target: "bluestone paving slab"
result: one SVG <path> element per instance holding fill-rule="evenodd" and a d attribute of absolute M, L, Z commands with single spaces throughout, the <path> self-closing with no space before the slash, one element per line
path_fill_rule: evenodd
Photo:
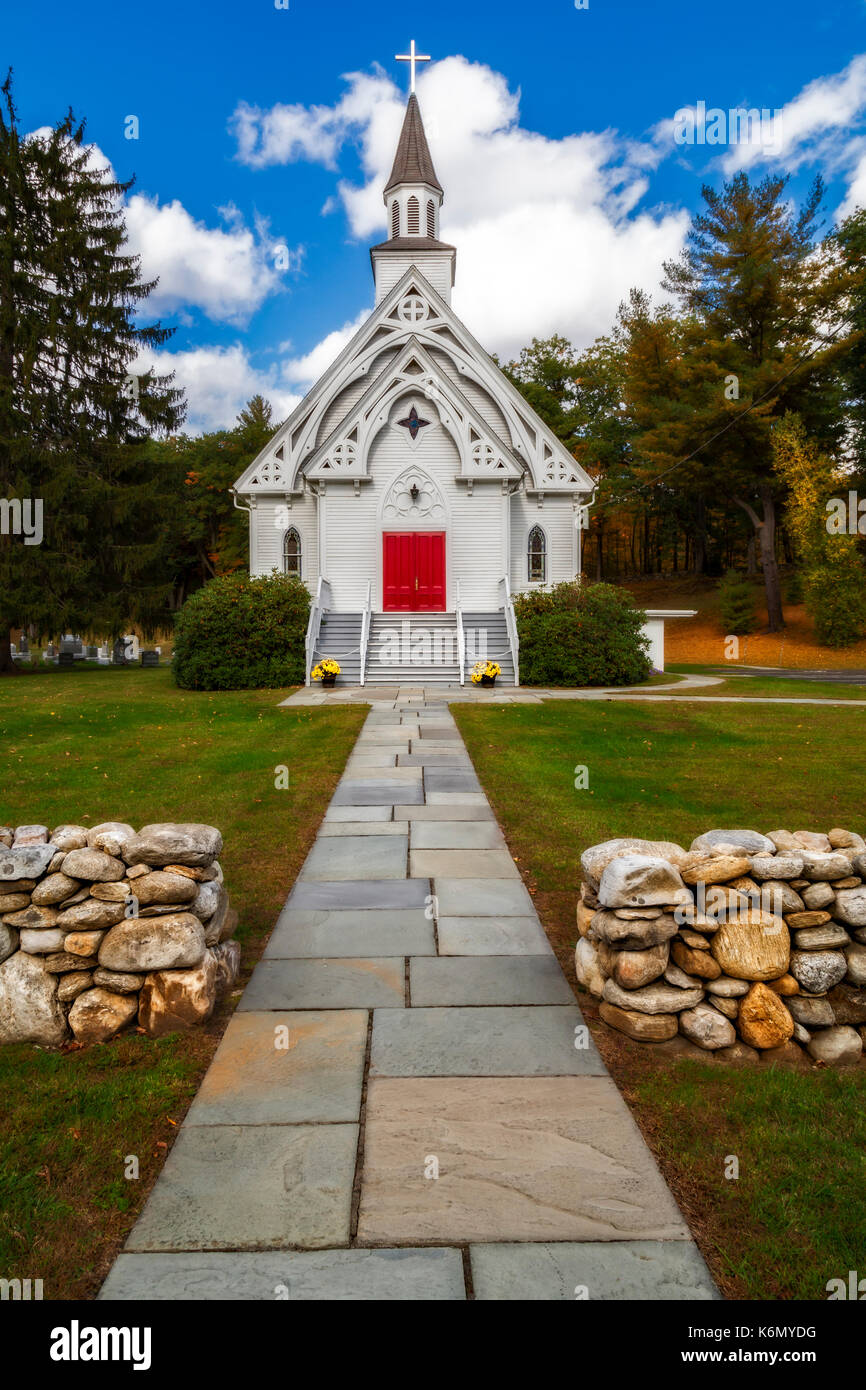
<path fill-rule="evenodd" d="M 468 822 L 460 821 L 424 822 L 414 819 L 409 823 L 412 849 L 491 849 L 504 847 L 505 843 L 502 833 L 495 821 Z"/>
<path fill-rule="evenodd" d="M 481 792 L 480 783 L 475 772 L 436 771 L 432 769 L 425 776 L 425 786 L 428 792 L 433 794 L 439 793 Z"/>
<path fill-rule="evenodd" d="M 533 955 L 552 955 L 552 949 L 537 916 L 476 917 L 442 916 L 438 919 L 439 953 L 444 956 Z"/>
<path fill-rule="evenodd" d="M 121 1254 L 98 1296 L 100 1300 L 127 1301 L 291 1301 L 456 1301 L 466 1299 L 461 1251 L 454 1249 L 430 1247 L 421 1249 L 351 1249 L 316 1251 L 174 1253 L 170 1254 Z"/>
<path fill-rule="evenodd" d="M 346 767 L 346 780 L 354 784 L 380 783 L 384 781 L 390 784 L 394 782 L 417 783 L 422 782 L 423 772 L 422 767 L 411 767 L 399 766 L 391 768 L 359 768 L 351 764 Z"/>
<path fill-rule="evenodd" d="M 295 1009 L 362 1009 L 384 1006 L 398 1009 L 403 1007 L 405 994 L 405 970 L 403 957 L 344 957 L 340 958 L 269 959 L 261 961 L 256 967 L 238 1005 L 238 1012 Z"/>
<path fill-rule="evenodd" d="M 362 1244 L 437 1242 L 688 1240 L 688 1229 L 616 1087 L 608 1076 L 501 1078 L 490 1077 L 372 1080 L 367 1091 L 364 1159 L 358 1237 Z M 439 1178 L 425 1178 L 426 1155 L 438 1158 Z"/>
<path fill-rule="evenodd" d="M 366 822 L 362 821 L 330 822 L 325 821 L 319 827 L 318 838 L 341 838 L 347 836 L 377 836 L 382 835 L 407 837 L 409 833 L 409 821 L 382 821 Z"/>
<path fill-rule="evenodd" d="M 316 1122 L 355 1122 L 359 1119 L 366 1044 L 368 1014 L 363 1010 L 344 1011 L 264 1013 L 237 1011 L 232 1018 L 185 1120 L 187 1125 L 253 1125 Z"/>
<path fill-rule="evenodd" d="M 485 807 L 489 805 L 486 796 L 482 793 L 468 791 L 464 792 L 448 792 L 427 790 L 426 801 L 428 806 L 454 807 L 459 806 L 472 806 Z"/>
<path fill-rule="evenodd" d="M 573 1004 L 574 997 L 555 956 L 538 955 L 478 956 L 472 958 L 454 957 L 410 960 L 410 996 L 413 1007 L 456 1005 L 470 1006 Z"/>
<path fill-rule="evenodd" d="M 284 909 L 264 951 L 263 959 L 342 957 L 392 957 L 405 952 L 407 956 L 436 955 L 436 948 L 433 924 L 422 909 L 323 910 L 319 911 Z"/>
<path fill-rule="evenodd" d="M 326 810 L 324 820 L 328 822 L 367 821 L 367 822 L 390 821 L 392 818 L 390 806 L 365 806 L 361 807 L 343 806 L 335 806 L 332 802 Z"/>
<path fill-rule="evenodd" d="M 411 754 L 398 755 L 398 768 L 409 768 L 460 771 L 470 769 L 472 765 L 468 759 L 449 755 L 442 753 L 426 753 L 417 751 Z"/>
<path fill-rule="evenodd" d="M 553 1006 L 375 1008 L 373 1022 L 370 1076 L 511 1076 L 524 1077 L 603 1074 L 604 1066 L 576 1005 Z"/>
<path fill-rule="evenodd" d="M 573 1242 L 472 1245 L 470 1255 L 475 1299 L 483 1301 L 573 1301 L 578 1298 L 594 1301 L 711 1301 L 721 1297 L 694 1242 L 683 1240 L 596 1241 Z"/>
<path fill-rule="evenodd" d="M 453 878 L 442 876 L 434 879 L 434 893 L 438 901 L 438 916 L 534 916 L 535 911 L 532 899 L 519 876 L 515 879 Z"/>
<path fill-rule="evenodd" d="M 126 1244 L 127 1251 L 276 1249 L 285 1247 L 322 1248 L 348 1244 L 358 1129 L 356 1124 L 242 1126 L 183 1126 L 147 1203 Z"/>
<path fill-rule="evenodd" d="M 297 882 L 285 906 L 295 909 L 326 910 L 331 909 L 408 909 L 426 906 L 430 891 L 428 879 L 411 879 L 401 880 L 386 879 L 382 880 L 350 880 L 334 882 L 315 881 Z"/>
<path fill-rule="evenodd" d="M 428 800 L 427 804 L 410 806 L 397 803 L 393 808 L 395 819 L 410 819 L 414 821 L 430 821 L 434 822 L 449 821 L 481 822 L 486 821 L 495 823 L 495 816 L 485 797 L 482 804 L 453 804 L 431 805 Z"/>
<path fill-rule="evenodd" d="M 415 877 L 430 877 L 440 881 L 443 877 L 447 879 L 494 880 L 516 880 L 522 884 L 517 866 L 506 848 L 484 850 L 468 849 L 417 849 L 413 847 L 409 861 L 409 872 Z"/>
<path fill-rule="evenodd" d="M 321 837 L 316 840 L 302 867 L 299 878 L 303 880 L 331 881 L 373 879 L 405 879 L 409 837 L 367 835 L 363 836 Z"/>
<path fill-rule="evenodd" d="M 422 804 L 424 797 L 421 782 L 395 781 L 377 780 L 372 781 L 344 780 L 338 786 L 332 799 L 331 806 L 392 805 L 398 802 L 402 804 Z"/>

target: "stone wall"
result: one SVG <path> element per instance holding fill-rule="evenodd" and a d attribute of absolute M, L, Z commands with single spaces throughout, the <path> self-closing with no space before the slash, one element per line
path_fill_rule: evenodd
<path fill-rule="evenodd" d="M 666 1042 L 679 1033 L 699 1048 L 731 1060 L 755 1059 L 759 1053 L 818 1061 L 835 1065 L 859 1062 L 866 1032 L 866 842 L 859 834 L 835 828 L 828 833 L 780 831 L 713 830 L 695 838 L 688 851 L 675 843 L 630 839 L 613 840 L 587 849 L 581 857 L 583 876 L 577 910 L 578 938 L 575 955 L 577 980 L 601 1002 L 600 1015 L 609 1026 L 647 1044 Z"/>
<path fill-rule="evenodd" d="M 137 833 L 129 824 L 108 822 L 96 826 L 62 825 L 49 832 L 46 826 L 0 827 L 0 1043 L 29 1042 L 53 1048 L 73 1039 L 81 1043 L 103 1042 L 125 1028 L 138 1026 L 153 1037 L 206 1021 L 220 996 L 237 978 L 241 948 L 232 938 L 238 916 L 231 908 L 218 859 L 223 839 L 216 828 L 197 824 L 152 824 Z"/>

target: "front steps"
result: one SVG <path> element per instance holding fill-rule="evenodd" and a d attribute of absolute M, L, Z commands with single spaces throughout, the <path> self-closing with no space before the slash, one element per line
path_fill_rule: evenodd
<path fill-rule="evenodd" d="M 360 685 L 360 649 L 363 614 L 325 611 L 322 616 L 318 640 L 314 655 L 313 666 L 323 659 L 334 658 L 339 662 L 341 673 L 337 678 L 337 685 Z"/>
<path fill-rule="evenodd" d="M 365 678 L 366 685 L 459 683 L 459 663 L 455 613 L 397 613 L 371 614 Z M 336 658 L 341 667 L 337 685 L 360 685 L 360 650 L 363 614 L 326 611 L 322 617 L 313 665 L 325 658 Z M 500 611 L 488 613 L 463 613 L 466 644 L 465 679 L 469 685 L 471 668 L 477 660 L 486 658 L 497 662 L 501 668 L 500 684 L 514 686 L 515 679 L 504 614 Z"/>

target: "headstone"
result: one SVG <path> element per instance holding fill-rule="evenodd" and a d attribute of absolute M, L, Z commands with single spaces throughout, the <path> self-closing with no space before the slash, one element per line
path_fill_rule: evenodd
<path fill-rule="evenodd" d="M 141 653 L 141 663 L 142 667 L 159 667 L 159 655 L 157 651 L 153 650 L 146 650 Z"/>
<path fill-rule="evenodd" d="M 113 643 L 112 658 L 112 665 L 117 666 L 126 666 L 126 646 L 125 639 L 119 638 Z"/>
<path fill-rule="evenodd" d="M 75 644 L 76 640 L 72 634 L 65 634 L 61 637 L 60 644 L 60 654 L 68 652 L 73 655 L 75 651 Z"/>
<path fill-rule="evenodd" d="M 126 645 L 125 654 L 127 661 L 138 661 L 140 653 L 140 644 L 138 636 L 134 634 L 124 634 L 123 640 Z"/>
<path fill-rule="evenodd" d="M 86 649 L 86 659 L 91 660 L 96 660 L 98 656 L 98 651 L 96 646 L 89 645 Z"/>
<path fill-rule="evenodd" d="M 28 636 L 22 634 L 19 646 L 19 651 L 22 656 L 29 655 L 30 651 Z"/>
<path fill-rule="evenodd" d="M 61 651 L 58 657 L 58 665 L 61 667 L 70 667 L 74 666 L 75 658 L 73 653 L 70 649 L 66 651 Z"/>

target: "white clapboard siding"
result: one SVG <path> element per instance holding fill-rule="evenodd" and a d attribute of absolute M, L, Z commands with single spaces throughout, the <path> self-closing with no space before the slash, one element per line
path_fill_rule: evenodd
<path fill-rule="evenodd" d="M 376 303 L 380 304 L 411 267 L 415 266 L 446 302 L 451 300 L 452 261 L 446 256 L 427 256 L 416 250 L 403 255 L 392 252 L 377 258 L 376 269 Z"/>
<path fill-rule="evenodd" d="M 284 523 L 287 514 L 289 527 L 294 527 L 301 537 L 302 553 L 302 578 L 311 590 L 315 591 L 318 575 L 316 499 L 310 495 L 300 498 L 293 498 L 288 514 L 277 509 L 286 507 L 285 499 L 278 497 L 260 497 L 251 515 L 251 573 L 255 575 L 269 574 L 273 569 L 283 571 L 283 543 L 285 532 L 288 528 Z"/>
<path fill-rule="evenodd" d="M 349 414 L 371 385 L 386 368 L 388 363 L 397 355 L 396 349 L 389 349 L 376 357 L 367 373 L 347 386 L 343 391 L 339 393 L 324 413 L 317 432 L 316 441 L 317 448 L 327 440 L 333 431 Z"/>
<path fill-rule="evenodd" d="M 571 495 L 545 494 L 542 508 L 538 506 L 537 498 L 517 491 L 511 498 L 511 584 L 513 592 L 522 592 L 541 586 L 528 583 L 527 547 L 530 530 L 536 525 L 541 525 L 547 539 L 547 583 L 551 584 L 574 578 L 578 570 L 575 561 L 575 532 L 574 523 L 579 513 L 574 512 Z"/>
<path fill-rule="evenodd" d="M 382 610 L 382 530 L 441 530 L 446 532 L 446 605 L 451 612 L 455 605 L 455 579 L 460 578 L 462 603 L 467 607 L 483 612 L 500 606 L 498 582 L 505 573 L 507 502 L 498 483 L 475 483 L 472 497 L 464 484 L 454 485 L 460 469 L 459 454 L 447 430 L 436 424 L 422 431 L 417 449 L 410 448 L 406 432 L 386 425 L 372 446 L 369 466 L 372 482 L 362 484 L 356 497 L 352 485 L 329 482 L 322 502 L 323 530 L 322 570 L 331 584 L 336 609 L 355 612 L 362 605 L 369 580 L 374 610 Z M 383 527 L 381 507 L 392 482 L 411 464 L 425 471 L 436 483 L 447 507 L 444 519 L 427 520 L 410 516 L 386 520 Z M 392 412 L 392 419 L 401 414 L 405 401 Z"/>
<path fill-rule="evenodd" d="M 505 417 L 499 406 L 483 388 L 464 374 L 459 372 L 452 357 L 440 349 L 435 349 L 430 354 L 446 376 L 456 383 L 464 395 L 480 416 L 496 433 L 504 444 L 513 444 L 512 435 Z"/>

